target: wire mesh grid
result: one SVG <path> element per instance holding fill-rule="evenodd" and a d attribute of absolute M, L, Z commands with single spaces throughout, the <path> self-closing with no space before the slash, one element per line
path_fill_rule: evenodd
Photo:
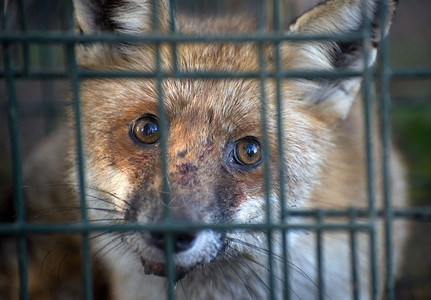
<path fill-rule="evenodd" d="M 285 232 L 299 230 L 316 232 L 317 282 L 319 291 L 318 298 L 323 299 L 325 294 L 322 238 L 326 231 L 347 231 L 350 235 L 352 275 L 351 280 L 352 287 L 358 287 L 358 259 L 356 255 L 356 237 L 358 232 L 365 232 L 370 238 L 370 267 L 371 295 L 374 300 L 379 293 L 378 270 L 384 263 L 386 278 L 385 294 L 388 299 L 395 299 L 392 248 L 392 223 L 395 218 L 422 218 L 426 220 L 431 218 L 431 210 L 427 208 L 392 209 L 389 183 L 391 127 L 389 116 L 390 110 L 390 80 L 394 78 L 421 79 L 431 77 L 431 69 L 393 69 L 388 62 L 388 42 L 383 39 L 379 54 L 379 66 L 358 71 L 295 71 L 283 70 L 281 66 L 279 44 L 283 42 L 296 42 L 313 40 L 326 41 L 365 41 L 370 37 L 371 24 L 367 22 L 362 30 L 353 34 L 334 36 L 290 36 L 283 33 L 279 13 L 279 0 L 272 1 L 272 32 L 265 31 L 265 1 L 258 1 L 258 32 L 251 34 L 209 35 L 188 35 L 178 32 L 175 22 L 171 22 L 170 33 L 162 33 L 158 30 L 157 5 L 153 6 L 154 33 L 146 35 L 115 35 L 106 33 L 95 35 L 77 35 L 73 29 L 73 9 L 71 1 L 62 2 L 61 6 L 67 29 L 62 32 L 38 31 L 28 31 L 26 16 L 24 12 L 24 0 L 8 7 L 5 2 L 1 2 L 2 26 L 1 34 L 3 62 L 0 75 L 5 84 L 11 155 L 15 222 L 0 224 L 0 235 L 14 235 L 17 239 L 20 299 L 28 299 L 28 269 L 26 237 L 33 234 L 66 233 L 79 233 L 81 238 L 84 299 L 93 299 L 89 237 L 91 233 L 110 231 L 157 231 L 165 234 L 167 290 L 168 299 L 174 299 L 175 282 L 173 234 L 190 230 L 210 229 L 219 231 L 236 230 L 262 230 L 266 233 L 269 251 L 268 264 L 270 269 L 268 282 L 270 299 L 277 298 L 274 292 L 275 280 L 272 270 L 272 236 L 275 231 Z M 251 78 L 260 80 L 262 132 L 267 132 L 266 81 L 275 79 L 278 111 L 277 115 L 278 153 L 280 162 L 283 154 L 283 134 L 281 109 L 282 103 L 280 87 L 282 79 L 290 78 L 323 79 L 349 78 L 363 76 L 363 105 L 365 113 L 367 184 L 369 204 L 367 209 L 352 208 L 335 210 L 329 209 L 298 210 L 286 207 L 284 201 L 279 200 L 281 204 L 281 222 L 272 221 L 270 195 L 270 176 L 267 134 L 262 137 L 265 195 L 267 209 L 266 220 L 263 224 L 178 224 L 171 218 L 169 205 L 166 206 L 165 221 L 160 224 L 142 224 L 96 225 L 89 222 L 86 209 L 85 172 L 81 127 L 80 83 L 89 78 L 141 78 L 154 79 L 157 83 L 157 92 L 161 131 L 161 148 L 164 202 L 168 204 L 170 200 L 166 161 L 167 149 L 164 101 L 162 83 L 166 78 L 187 79 Z M 55 79 L 66 79 L 70 82 L 76 123 L 77 161 L 81 222 L 77 224 L 31 224 L 27 222 L 22 179 L 22 161 L 19 136 L 18 99 L 16 95 L 16 81 L 28 79 L 48 80 Z M 255 43 L 258 48 L 259 72 L 200 71 L 186 72 L 177 67 L 177 46 L 183 43 Z M 156 48 L 155 72 L 129 71 L 97 71 L 80 69 L 76 60 L 75 45 L 92 42 L 115 43 L 153 43 Z M 379 85 L 381 96 L 379 100 L 380 111 L 379 118 L 383 148 L 382 156 L 383 168 L 381 176 L 384 183 L 384 205 L 382 209 L 376 207 L 373 141 L 374 103 L 373 84 Z M 30 45 L 54 45 L 61 45 L 64 49 L 65 70 L 32 68 Z M 173 71 L 166 72 L 161 68 L 160 43 L 169 43 L 172 49 Z M 275 45 L 275 70 L 269 71 L 265 68 L 264 52 L 267 44 Z M 376 248 L 376 224 L 381 218 L 384 222 L 385 234 L 385 250 Z M 289 246 L 286 239 L 283 239 L 285 290 L 288 291 L 290 285 L 288 260 Z M 13 31 L 10 27 L 11 7 L 16 8 L 21 31 Z M 312 218 L 314 223 L 303 225 L 289 223 L 289 217 Z M 324 220 L 329 217 L 344 218 L 347 222 L 329 223 Z M 285 170 L 281 167 L 277 170 L 280 182 L 285 182 Z M 385 251 L 386 262 L 378 261 L 377 251 Z M 358 289 L 352 288 L 352 299 L 361 299 Z M 175 14 L 175 1 L 170 1 L 170 16 Z M 281 183 L 280 200 L 286 197 L 284 189 L 285 185 Z M 15 49 L 19 49 L 18 64 L 13 61 Z M 386 20 L 385 9 L 381 9 L 381 20 Z M 386 6 L 386 1 L 380 1 L 380 6 Z M 288 299 L 290 295 L 285 291 L 284 298 Z M 367 52 L 363 60 L 369 60 Z"/>

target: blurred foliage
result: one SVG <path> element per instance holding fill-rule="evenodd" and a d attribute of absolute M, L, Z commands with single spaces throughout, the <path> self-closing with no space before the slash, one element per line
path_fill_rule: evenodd
<path fill-rule="evenodd" d="M 410 171 L 409 175 L 411 199 L 414 205 L 429 205 L 431 197 L 431 103 L 430 101 L 425 105 L 411 105 L 403 103 L 398 104 L 394 104 L 392 112 L 393 128 L 397 144 L 404 156 Z"/>

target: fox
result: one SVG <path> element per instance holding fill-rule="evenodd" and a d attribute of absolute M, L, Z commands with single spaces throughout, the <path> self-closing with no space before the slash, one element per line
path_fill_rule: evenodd
<path fill-rule="evenodd" d="M 369 25 L 370 34 L 365 40 L 281 39 L 277 46 L 267 41 L 176 41 L 175 48 L 171 40 L 81 43 L 76 46 L 76 58 L 80 69 L 92 71 L 131 71 L 162 75 L 158 78 L 147 76 L 133 78 L 91 77 L 80 80 L 79 93 L 83 169 L 77 167 L 76 107 L 69 107 L 67 126 L 43 143 L 39 152 L 26 167 L 25 174 L 38 174 L 34 186 L 62 179 L 72 192 L 26 192 L 26 206 L 34 212 L 41 203 L 52 207 L 69 208 L 79 206 L 79 197 L 85 196 L 87 217 L 90 225 L 150 225 L 141 230 L 108 230 L 90 234 L 91 250 L 95 257 L 93 280 L 105 293 L 102 299 L 162 299 L 168 296 L 169 275 L 174 278 L 174 299 L 318 299 L 352 299 L 356 293 L 359 299 L 382 299 L 384 295 L 384 252 L 383 221 L 376 221 L 377 285 L 373 288 L 371 238 L 368 232 L 355 232 L 356 248 L 351 247 L 350 231 L 315 230 L 309 218 L 283 214 L 283 210 L 367 209 L 369 204 L 367 192 L 366 141 L 362 87 L 363 76 L 331 78 L 257 77 L 210 78 L 175 75 L 175 69 L 192 75 L 207 71 L 275 74 L 279 71 L 333 71 L 344 70 L 361 72 L 375 63 L 378 46 L 388 33 L 397 5 L 397 0 L 327 0 L 306 11 L 281 32 L 285 37 L 354 34 Z M 184 35 L 256 34 L 260 29 L 255 15 L 216 16 L 205 18 L 175 11 L 168 0 L 116 0 L 96 1 L 74 0 L 76 32 L 86 35 L 111 34 L 143 36 L 156 32 L 162 36 L 175 31 Z M 36 261 L 49 257 L 46 250 L 31 250 L 29 254 L 29 293 L 36 299 L 59 299 L 79 281 L 81 274 L 75 270 L 79 260 L 62 259 L 62 276 L 71 278 L 62 291 L 41 283 Z M 407 206 L 407 190 L 404 166 L 396 148 L 390 147 L 390 184 L 392 206 Z M 393 229 L 393 268 L 396 276 L 401 273 L 403 247 L 408 231 L 405 223 L 395 222 Z M 373 137 L 376 207 L 382 207 L 380 174 L 382 169 L 380 140 L 377 132 Z M 53 246 L 49 237 L 44 244 L 35 239 L 28 247 Z M 156 225 L 178 225 L 170 235 Z M 353 283 L 352 255 L 356 255 L 357 281 Z M 269 220 L 275 225 L 271 230 L 263 226 Z M 367 224 L 366 217 L 358 219 L 359 224 Z M 67 245 L 79 245 L 79 237 Z M 170 264 L 166 253 L 169 248 L 172 255 Z M 385 11 L 386 21 L 380 18 L 380 11 Z M 335 224 L 341 221 L 322 216 Z M 66 153 L 64 164 L 59 153 Z M 231 226 L 211 228 L 213 224 Z M 85 181 L 80 183 L 80 172 Z"/>

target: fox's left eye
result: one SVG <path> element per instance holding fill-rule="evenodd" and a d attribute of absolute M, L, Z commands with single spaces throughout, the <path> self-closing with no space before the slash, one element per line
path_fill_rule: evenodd
<path fill-rule="evenodd" d="M 241 139 L 236 142 L 234 149 L 233 155 L 235 160 L 238 164 L 251 166 L 255 166 L 261 162 L 262 154 L 261 148 L 260 144 L 256 138 L 248 136 Z"/>
<path fill-rule="evenodd" d="M 152 115 L 145 115 L 137 120 L 133 125 L 132 132 L 135 138 L 141 142 L 147 144 L 152 144 L 158 141 L 160 136 L 158 120 L 156 116 Z"/>

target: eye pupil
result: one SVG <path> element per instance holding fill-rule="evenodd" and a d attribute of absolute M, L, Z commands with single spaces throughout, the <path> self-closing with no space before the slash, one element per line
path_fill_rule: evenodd
<path fill-rule="evenodd" d="M 142 129 L 142 134 L 147 135 L 145 136 L 150 136 L 156 133 L 158 130 L 157 124 L 156 124 L 152 122 L 149 122 L 145 124 Z"/>
<path fill-rule="evenodd" d="M 236 145 L 234 149 L 234 158 L 237 163 L 243 165 L 257 165 L 261 160 L 261 150 L 260 143 L 253 137 L 246 137 L 237 141 Z"/>
<path fill-rule="evenodd" d="M 253 144 L 249 142 L 247 142 L 244 147 L 244 149 L 245 155 L 251 158 L 258 153 L 258 149 L 257 145 Z"/>
<path fill-rule="evenodd" d="M 133 127 L 133 135 L 141 142 L 147 144 L 152 144 L 158 141 L 158 140 L 160 136 L 157 117 L 151 115 L 142 117 L 136 121 Z"/>

